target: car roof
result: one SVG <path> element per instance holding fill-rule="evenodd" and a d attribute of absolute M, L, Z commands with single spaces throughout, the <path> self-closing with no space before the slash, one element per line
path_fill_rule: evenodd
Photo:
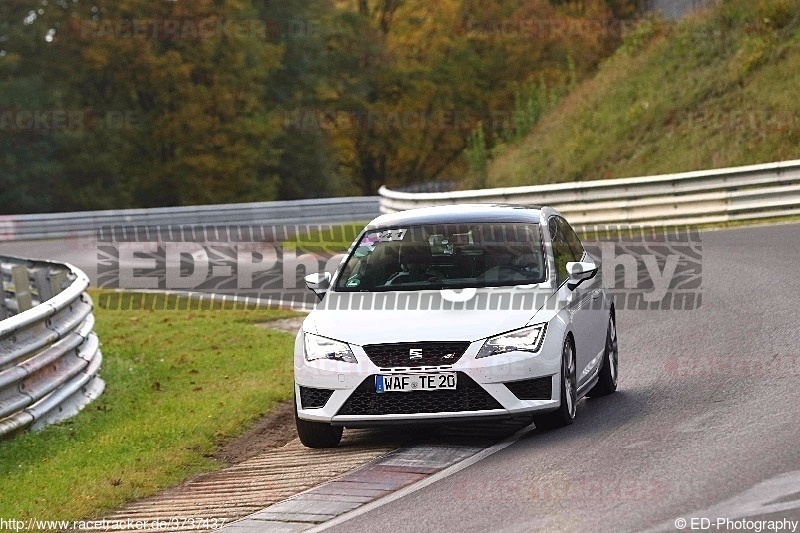
<path fill-rule="evenodd" d="M 490 222 L 501 223 L 527 223 L 540 224 L 542 208 L 538 206 L 531 206 L 496 204 L 460 204 L 414 209 L 380 216 L 372 221 L 369 228 L 394 227 L 406 225 L 447 224 Z"/>

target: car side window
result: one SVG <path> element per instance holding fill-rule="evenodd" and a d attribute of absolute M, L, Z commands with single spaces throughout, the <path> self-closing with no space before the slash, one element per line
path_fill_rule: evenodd
<path fill-rule="evenodd" d="M 552 247 L 556 270 L 556 283 L 559 287 L 568 277 L 566 266 L 568 262 L 574 261 L 573 253 L 565 236 L 563 229 L 555 217 L 549 220 L 548 226 L 551 237 Z"/>
<path fill-rule="evenodd" d="M 573 229 L 565 219 L 561 218 L 557 218 L 558 224 L 565 239 L 569 245 L 573 255 L 573 261 L 577 262 L 581 261 L 584 253 L 584 249 L 579 238 Z"/>

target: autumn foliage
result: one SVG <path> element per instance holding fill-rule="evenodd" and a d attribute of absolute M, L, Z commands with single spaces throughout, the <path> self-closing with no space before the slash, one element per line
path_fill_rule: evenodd
<path fill-rule="evenodd" d="M 374 193 L 381 184 L 400 185 L 451 178 L 468 170 L 464 152 L 479 128 L 490 147 L 514 132 L 519 93 L 527 87 L 561 87 L 588 73 L 618 46 L 626 26 L 636 14 L 636 1 L 608 0 L 559 1 L 397 0 L 196 0 L 191 2 L 154 0 L 41 1 L 5 0 L 0 17 L 0 214 L 110 208 L 186 205 Z"/>

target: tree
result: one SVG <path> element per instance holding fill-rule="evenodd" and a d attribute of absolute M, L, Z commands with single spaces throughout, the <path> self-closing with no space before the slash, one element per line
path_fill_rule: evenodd
<path fill-rule="evenodd" d="M 33 120 L 33 114 L 47 111 L 68 109 L 71 104 L 70 96 L 58 82 L 70 69 L 73 64 L 70 57 L 52 46 L 52 21 L 47 16 L 53 9 L 39 14 L 29 1 L 6 0 L 0 13 L 0 214 L 20 213 L 36 211 L 50 211 L 57 208 L 59 200 L 56 189 L 62 175 L 62 167 L 56 156 L 66 143 L 65 135 L 42 124 L 37 125 Z"/>
<path fill-rule="evenodd" d="M 12 212 L 185 205 L 375 193 L 379 186 L 457 178 L 469 170 L 463 154 L 474 135 L 486 157 L 500 144 L 522 136 L 559 94 L 592 69 L 620 43 L 614 24 L 631 13 L 638 0 L 511 0 L 497 3 L 477 0 L 198 0 L 194 2 L 151 0 L 6 0 L 0 16 L 0 113 L 74 111 L 81 119 L 74 128 L 0 128 L 0 213 Z M 522 26 L 534 22 L 534 32 L 507 33 L 506 27 Z"/>
<path fill-rule="evenodd" d="M 129 162 L 128 171 L 134 184 L 134 200 L 139 205 L 190 205 L 199 203 L 266 200 L 276 198 L 277 178 L 269 172 L 280 154 L 271 145 L 278 131 L 262 98 L 271 72 L 278 68 L 282 53 L 281 47 L 264 39 L 254 30 L 241 36 L 224 31 L 230 20 L 257 21 L 256 13 L 247 2 L 236 0 L 156 3 L 144 0 L 125 0 L 104 4 L 89 24 L 89 30 L 81 32 L 81 54 L 85 63 L 84 78 L 90 93 L 86 99 L 139 114 L 139 125 L 120 133 L 127 139 L 127 153 L 120 155 Z M 141 39 L 126 37 L 126 25 L 120 30 L 115 25 L 128 20 L 176 21 L 180 28 L 174 36 L 154 34 Z M 207 21 L 211 32 L 204 35 L 199 21 Z"/>
<path fill-rule="evenodd" d="M 319 128 L 304 128 L 295 126 L 295 119 L 309 112 L 318 111 L 318 91 L 322 88 L 326 71 L 325 54 L 324 23 L 332 7 L 326 0 L 285 0 L 278 2 L 259 0 L 255 4 L 260 17 L 267 21 L 275 40 L 283 46 L 284 52 L 280 66 L 272 73 L 266 86 L 265 101 L 276 108 L 275 116 L 281 131 L 274 144 L 280 152 L 280 159 L 272 171 L 280 180 L 278 192 L 280 199 L 314 198 L 335 196 L 354 192 L 340 181 L 329 137 Z"/>
<path fill-rule="evenodd" d="M 275 173 L 280 154 L 275 141 L 281 131 L 265 98 L 268 81 L 282 60 L 283 48 L 259 33 L 257 13 L 247 0 L 201 0 L 190 4 L 141 0 L 99 1 L 94 2 L 54 3 L 38 10 L 36 38 L 9 40 L 16 49 L 6 53 L 0 72 L 7 72 L 5 84 L 38 83 L 33 91 L 36 109 L 67 109 L 84 114 L 83 125 L 70 131 L 36 133 L 48 147 L 26 152 L 30 160 L 48 161 L 52 179 L 48 189 L 58 192 L 59 204 L 50 207 L 76 209 L 106 207 L 179 205 L 265 200 L 277 198 L 278 180 Z M 5 31 L 15 35 L 25 29 L 23 2 L 15 2 Z M 240 34 L 226 26 L 229 21 L 251 23 L 250 33 Z M 18 173 L 4 172 L 10 188 L 20 192 Z M 7 90 L 11 107 L 29 106 Z M 143 35 L 133 35 L 131 29 L 136 22 L 148 26 Z M 4 146 L 4 160 L 21 161 Z M 167 33 L 167 24 L 177 25 L 177 31 Z M 210 33 L 198 34 L 201 22 Z"/>

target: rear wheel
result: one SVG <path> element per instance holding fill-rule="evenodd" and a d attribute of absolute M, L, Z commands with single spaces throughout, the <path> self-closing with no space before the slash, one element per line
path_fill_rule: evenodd
<path fill-rule="evenodd" d="M 609 320 L 604 355 L 597 384 L 589 391 L 588 395 L 592 397 L 597 397 L 607 395 L 615 392 L 617 388 L 618 372 L 618 350 L 617 337 L 615 323 L 615 318 L 612 312 Z"/>
<path fill-rule="evenodd" d="M 332 448 L 337 446 L 340 442 L 343 432 L 343 427 L 325 423 L 308 421 L 300 419 L 298 415 L 296 399 L 295 400 L 295 421 L 298 435 L 302 444 L 310 448 Z"/>
<path fill-rule="evenodd" d="M 559 408 L 555 411 L 535 416 L 534 421 L 535 426 L 542 430 L 548 430 L 566 426 L 572 424 L 575 417 L 577 399 L 576 370 L 575 356 L 574 349 L 569 339 L 565 339 L 562 350 L 561 381 L 561 400 Z"/>

